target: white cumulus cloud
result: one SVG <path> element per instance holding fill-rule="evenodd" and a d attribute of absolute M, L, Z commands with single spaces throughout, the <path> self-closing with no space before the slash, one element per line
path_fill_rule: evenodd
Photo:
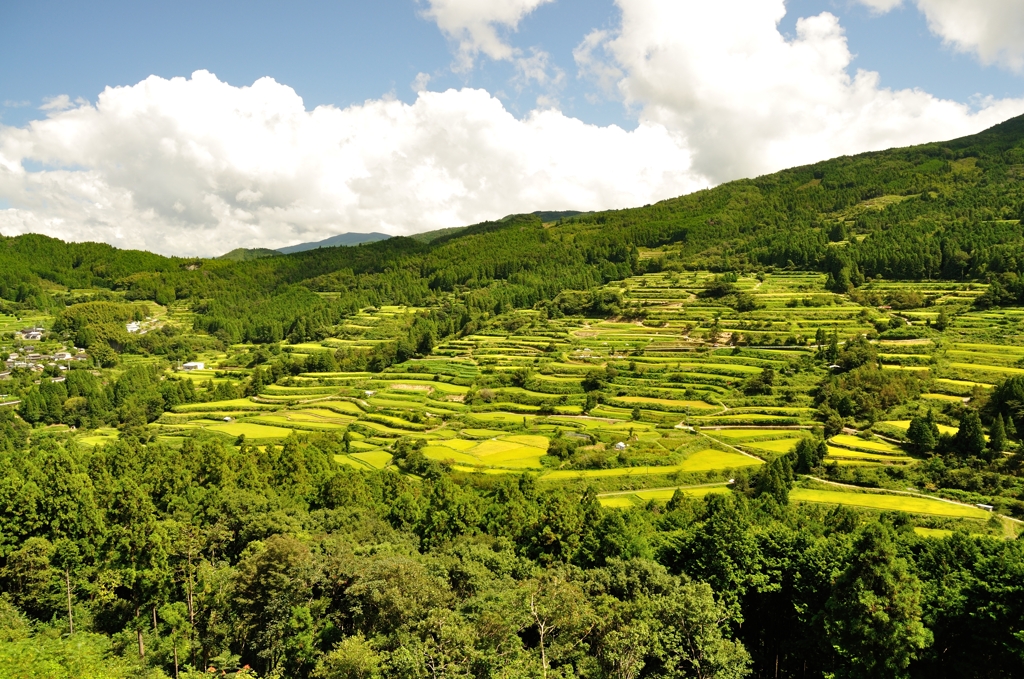
<path fill-rule="evenodd" d="M 918 9 L 926 16 L 930 30 L 960 51 L 975 54 L 984 64 L 998 64 L 1019 72 L 1024 70 L 1024 3 L 1020 0 L 912 0 Z M 902 5 L 904 0 L 858 0 L 878 13 L 884 13 Z"/>
<path fill-rule="evenodd" d="M 975 132 L 1024 111 L 1024 100 L 987 101 L 978 112 L 961 103 L 937 98 L 920 90 L 892 90 L 881 86 L 879 73 L 860 70 L 850 75 L 852 56 L 837 17 L 827 12 L 798 20 L 796 37 L 788 41 L 777 28 L 786 11 L 784 0 L 617 0 L 622 12 L 622 26 L 615 32 L 594 32 L 575 51 L 581 71 L 607 86 L 613 79 L 620 95 L 637 110 L 644 124 L 660 125 L 684 137 L 693 156 L 695 172 L 719 181 L 762 173 L 838 155 L 950 138 Z"/>
<path fill-rule="evenodd" d="M 482 53 L 495 60 L 512 60 L 520 51 L 499 35 L 499 28 L 515 30 L 521 20 L 538 7 L 554 0 L 427 0 L 429 6 L 423 14 L 434 21 L 445 35 L 458 43 L 459 64 L 463 68 L 470 68 L 477 54 Z"/>
<path fill-rule="evenodd" d="M 902 5 L 904 0 L 859 0 L 860 3 L 870 8 L 874 12 L 878 14 L 884 14 Z"/>
<path fill-rule="evenodd" d="M 839 155 L 970 135 L 1024 111 L 1024 100 L 985 100 L 974 108 L 915 89 L 895 90 L 883 87 L 878 73 L 852 70 L 852 56 L 838 20 L 828 12 L 798 20 L 795 38 L 779 33 L 785 0 L 618 0 L 622 23 L 588 34 L 574 51 L 578 68 L 606 95 L 622 100 L 640 119 L 635 130 L 588 124 L 559 112 L 556 98 L 538 99 L 538 110 L 518 119 L 494 96 L 477 88 L 429 92 L 429 76 L 421 73 L 413 84 L 418 96 L 411 105 L 387 97 L 342 109 L 324 105 L 309 112 L 293 89 L 266 77 L 247 87 L 235 87 L 202 70 L 187 79 L 151 77 L 133 86 L 107 88 L 93 103 L 58 96 L 46 105 L 45 118 L 21 127 L 0 127 L 0 233 L 38 232 L 70 240 L 96 240 L 172 254 L 216 255 L 237 247 L 275 247 L 324 238 L 347 230 L 407 234 L 542 209 L 608 209 L 652 202 L 734 178 L 755 175 Z M 495 32 L 495 26 L 511 28 L 545 0 L 480 3 L 467 0 L 430 0 L 440 26 L 467 45 L 468 54 L 522 60 L 516 83 L 554 84 L 563 77 L 542 51 L 516 49 Z"/>
<path fill-rule="evenodd" d="M 234 87 L 201 70 L 189 79 L 151 77 L 134 86 L 105 89 L 95 104 L 52 109 L 48 117 L 21 128 L 0 126 L 0 193 L 13 207 L 0 211 L 0 232 L 9 235 L 33 231 L 71 240 L 96 240 L 166 253 L 216 255 L 236 247 L 278 247 L 300 241 L 321 239 L 340 232 L 380 230 L 398 235 L 475 222 L 538 209 L 594 209 L 632 205 L 686 192 L 705 185 L 690 173 L 689 153 L 663 126 L 643 124 L 633 131 L 589 125 L 553 110 L 538 111 L 519 121 L 485 90 L 422 91 L 412 105 L 393 100 L 377 100 L 344 109 L 323 106 L 308 112 L 294 90 L 265 77 L 249 87 Z"/>

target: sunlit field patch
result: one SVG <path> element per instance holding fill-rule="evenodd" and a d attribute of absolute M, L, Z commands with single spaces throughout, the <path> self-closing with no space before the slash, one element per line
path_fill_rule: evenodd
<path fill-rule="evenodd" d="M 878 452 L 896 454 L 902 454 L 903 450 L 897 446 L 887 442 L 875 439 L 866 439 L 845 434 L 839 434 L 830 439 L 831 443 L 848 448 L 859 449 L 871 452 Z"/>
<path fill-rule="evenodd" d="M 206 429 L 234 436 L 244 435 L 248 438 L 253 439 L 278 439 L 288 437 L 292 432 L 291 430 L 273 426 L 269 426 L 246 422 L 232 422 L 209 425 Z"/>
<path fill-rule="evenodd" d="M 350 453 L 350 457 L 365 463 L 376 469 L 382 469 L 388 465 L 392 458 L 391 454 L 383 451 L 369 451 L 363 452 Z"/>
<path fill-rule="evenodd" d="M 864 461 L 872 461 L 881 463 L 892 462 L 911 462 L 913 458 L 903 455 L 872 453 L 829 445 L 828 450 L 829 455 L 826 461 L 836 458 Z"/>
<path fill-rule="evenodd" d="M 793 450 L 796 445 L 803 439 L 799 438 L 788 438 L 768 441 L 752 442 L 743 443 L 746 446 L 758 450 L 779 453 L 787 453 Z"/>
<path fill-rule="evenodd" d="M 198 412 L 213 411 L 236 410 L 273 410 L 280 406 L 268 404 L 263 404 L 257 403 L 245 398 L 210 402 L 204 403 L 198 403 L 176 406 L 173 412 Z"/>
<path fill-rule="evenodd" d="M 716 438 L 733 439 L 741 440 L 762 437 L 783 437 L 790 436 L 798 430 L 794 429 L 783 429 L 735 428 L 723 429 L 703 428 L 702 431 L 707 434 Z"/>
<path fill-rule="evenodd" d="M 601 494 L 597 497 L 602 506 L 609 508 L 629 508 L 644 504 L 650 501 L 663 502 L 668 502 L 677 491 L 689 497 L 700 498 L 710 494 L 726 494 L 730 492 L 728 487 L 724 485 L 688 487 L 641 490 L 627 493 Z"/>
<path fill-rule="evenodd" d="M 882 424 L 889 425 L 904 431 L 909 430 L 910 420 L 893 420 L 880 423 Z M 941 424 L 937 424 L 939 432 L 944 434 L 955 435 L 958 429 L 955 427 Z"/>
<path fill-rule="evenodd" d="M 720 406 L 711 405 L 702 401 L 690 401 L 637 396 L 618 396 L 614 400 L 630 404 L 647 404 L 667 406 L 674 408 L 698 410 L 721 410 Z"/>
<path fill-rule="evenodd" d="M 790 493 L 790 500 L 797 502 L 809 502 L 844 505 L 874 509 L 906 512 L 916 514 L 983 519 L 989 518 L 992 514 L 979 508 L 946 502 L 940 500 L 909 496 L 889 495 L 878 493 L 865 493 L 799 488 L 795 488 Z"/>

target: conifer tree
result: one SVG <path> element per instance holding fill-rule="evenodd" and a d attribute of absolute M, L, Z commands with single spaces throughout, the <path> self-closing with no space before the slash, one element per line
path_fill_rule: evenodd
<path fill-rule="evenodd" d="M 995 454 L 1001 453 L 1004 449 L 1006 444 L 1006 434 L 1003 417 L 998 413 L 990 429 L 990 439 L 988 445 L 989 450 Z"/>

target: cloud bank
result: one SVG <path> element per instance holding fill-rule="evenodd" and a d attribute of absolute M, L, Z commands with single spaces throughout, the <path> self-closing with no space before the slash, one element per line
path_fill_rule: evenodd
<path fill-rule="evenodd" d="M 133 86 L 107 88 L 94 103 L 58 98 L 46 105 L 46 118 L 22 127 L 0 127 L 0 196 L 11 207 L 0 210 L 0 233 L 40 232 L 70 240 L 97 240 L 170 254 L 216 255 L 236 247 L 276 247 L 353 230 L 407 234 L 541 209 L 606 209 L 647 203 L 739 177 L 760 174 L 837 155 L 955 137 L 977 131 L 1024 111 L 1024 100 L 987 100 L 979 110 L 920 91 L 884 89 L 877 73 L 851 70 L 852 57 L 837 18 L 827 12 L 798 21 L 796 38 L 788 39 L 777 28 L 786 11 L 783 0 L 619 0 L 621 25 L 583 37 L 574 54 L 581 75 L 634 110 L 640 122 L 635 130 L 590 125 L 548 107 L 517 119 L 495 97 L 479 89 L 428 92 L 426 78 L 413 104 L 383 98 L 343 109 L 326 106 L 307 111 L 295 91 L 266 77 L 247 87 L 235 87 L 202 70 L 187 79 L 151 77 Z M 512 60 L 524 55 L 494 32 L 494 26 L 513 27 L 544 0 L 511 0 L 505 3 L 431 0 L 431 15 L 468 55 Z"/>
<path fill-rule="evenodd" d="M 985 64 L 998 64 L 1018 72 L 1024 71 L 1024 3 L 1019 0 L 914 0 L 914 4 L 926 17 L 931 30 L 959 51 L 974 54 Z M 903 0 L 859 0 L 877 13 L 885 13 L 903 5 Z"/>
<path fill-rule="evenodd" d="M 0 128 L 0 196 L 13 196 L 18 207 L 0 211 L 0 230 L 5 234 L 36 232 L 77 240 L 98 240 L 171 254 L 220 254 L 235 247 L 276 247 L 350 230 L 407 234 L 547 207 L 609 208 L 636 204 L 698 188 L 689 172 L 689 154 L 664 127 L 644 124 L 633 131 L 589 125 L 552 110 L 538 111 L 519 121 L 485 90 L 421 92 L 413 105 L 384 99 L 346 108 L 320 107 L 308 112 L 294 90 L 265 77 L 250 87 L 234 87 L 201 70 L 188 79 L 151 77 L 132 87 L 107 88 L 95 106 L 84 104 L 56 111 L 24 128 Z M 56 169 L 26 169 L 26 160 Z"/>
<path fill-rule="evenodd" d="M 786 12 L 783 0 L 619 0 L 623 21 L 618 32 L 596 32 L 587 37 L 575 53 L 581 69 L 606 87 L 613 86 L 624 100 L 638 109 L 643 123 L 662 126 L 684 136 L 694 159 L 694 171 L 716 182 L 762 173 L 839 155 L 950 138 L 978 131 L 1024 111 L 1024 100 L 987 101 L 977 113 L 964 104 L 937 98 L 920 90 L 892 90 L 881 86 L 879 73 L 861 70 L 849 74 L 853 58 L 838 19 L 828 12 L 798 20 L 795 39 L 788 41 L 777 29 Z"/>

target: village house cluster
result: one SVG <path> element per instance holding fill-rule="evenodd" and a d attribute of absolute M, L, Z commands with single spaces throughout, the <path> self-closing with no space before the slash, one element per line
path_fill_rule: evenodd
<path fill-rule="evenodd" d="M 88 355 L 84 349 L 70 348 L 62 346 L 56 351 L 36 351 L 30 346 L 15 346 L 13 351 L 9 352 L 0 373 L 0 379 L 9 379 L 13 371 L 18 369 L 36 372 L 42 372 L 48 367 L 54 366 L 61 372 L 69 369 L 73 361 L 88 361 Z M 34 327 L 24 329 L 15 333 L 15 339 L 24 342 L 36 342 L 42 340 L 45 332 L 43 328 Z M 63 381 L 63 377 L 57 377 L 56 381 Z M 6 353 L 8 347 L 2 347 Z"/>

